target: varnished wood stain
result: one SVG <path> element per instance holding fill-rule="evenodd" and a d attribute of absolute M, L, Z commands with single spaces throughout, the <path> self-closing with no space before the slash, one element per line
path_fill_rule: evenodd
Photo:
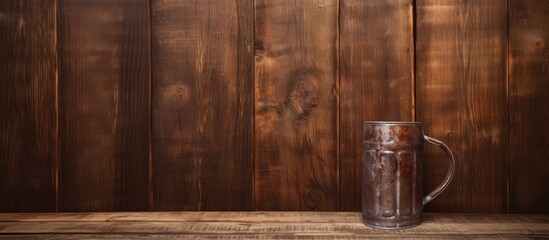
<path fill-rule="evenodd" d="M 461 1 L 447 0 L 356 0 L 278 1 L 102 0 L 5 0 L 0 3 L 0 211 L 56 211 L 87 211 L 184 210 L 360 210 L 361 192 L 362 122 L 366 120 L 423 121 L 427 132 L 449 144 L 456 156 L 456 176 L 449 189 L 427 207 L 428 211 L 505 213 L 548 213 L 547 123 L 547 33 L 548 0 Z M 443 179 L 445 169 L 444 154 L 427 146 L 425 153 L 425 190 L 431 190 Z"/>

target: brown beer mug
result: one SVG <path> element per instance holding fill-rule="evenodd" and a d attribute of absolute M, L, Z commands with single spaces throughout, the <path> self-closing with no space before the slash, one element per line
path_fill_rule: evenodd
<path fill-rule="evenodd" d="M 415 226 L 421 223 L 423 206 L 435 198 L 449 185 L 454 173 L 454 158 L 450 150 L 443 142 L 424 135 L 421 122 L 403 122 L 365 121 L 363 131 L 362 184 L 362 219 L 365 224 L 372 227 L 386 229 L 401 229 Z M 449 160 L 448 172 L 442 184 L 427 196 L 423 197 L 423 157 L 425 141 L 440 147 L 444 150 Z"/>

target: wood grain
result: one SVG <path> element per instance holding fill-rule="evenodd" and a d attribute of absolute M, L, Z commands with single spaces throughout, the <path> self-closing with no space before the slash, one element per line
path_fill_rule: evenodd
<path fill-rule="evenodd" d="M 425 123 L 425 132 L 449 144 L 457 158 L 456 175 L 449 189 L 427 206 L 426 211 L 459 212 L 480 212 L 549 213 L 549 166 L 546 160 L 549 128 L 548 103 L 549 2 L 545 0 L 471 1 L 463 0 L 369 0 L 318 0 L 314 2 L 282 0 L 191 1 L 187 0 L 48 0 L 35 2 L 26 0 L 7 0 L 0 3 L 0 212 L 55 211 L 58 182 L 60 211 L 207 210 L 341 210 L 355 211 L 360 209 L 360 172 L 362 121 L 367 120 L 417 120 Z M 440 148 L 426 147 L 425 194 L 443 180 L 447 166 Z M 417 38 L 417 53 L 413 51 L 413 33 Z M 417 76 L 413 75 L 414 53 L 416 57 Z"/>
<path fill-rule="evenodd" d="M 56 211 L 56 167 L 58 158 L 57 111 L 57 39 L 56 35 L 57 1 L 53 0 L 35 1 L 23 0 L 13 1 L 0 1 L 0 188 L 0 212 L 10 212 L 31 211 L 35 212 L 50 211 Z"/>
<path fill-rule="evenodd" d="M 186 211 L 184 212 L 78 212 L 56 213 L 0 213 L 0 222 L 148 222 L 208 222 L 231 223 L 245 222 L 260 223 L 309 223 L 313 224 L 318 223 L 355 223 L 361 220 L 361 212 L 339 212 L 313 211 L 309 212 L 297 211 L 259 211 L 233 212 L 225 211 L 221 212 L 207 211 Z M 426 222 L 435 222 L 441 224 L 453 223 L 460 222 L 469 224 L 484 223 L 502 224 L 517 223 L 545 223 L 549 222 L 549 216 L 540 214 L 535 215 L 525 214 L 514 214 L 510 215 L 502 214 L 460 214 L 424 213 L 423 220 Z"/>
<path fill-rule="evenodd" d="M 274 239 L 278 238 L 287 239 L 311 238 L 330 239 L 387 238 L 406 239 L 444 239 L 497 238 L 501 239 L 535 237 L 547 237 L 549 233 L 549 215 L 494 215 L 452 214 L 425 214 L 423 223 L 416 227 L 399 231 L 379 230 L 365 226 L 360 220 L 360 213 L 352 212 L 334 212 L 328 213 L 302 212 L 173 212 L 171 213 L 91 213 L 73 214 L 0 214 L 0 236 L 14 236 L 25 239 L 20 234 L 42 238 L 50 238 L 73 239 L 77 236 L 83 238 L 100 239 L 110 236 L 114 238 L 134 237 L 143 238 L 183 238 L 236 239 L 247 238 Z M 199 214 L 206 218 L 196 218 Z"/>
<path fill-rule="evenodd" d="M 338 133 L 337 129 L 338 89 L 338 38 L 338 1 L 332 0 L 317 1 L 314 5 L 303 1 L 273 1 L 257 0 L 255 4 L 255 153 L 256 160 L 255 171 L 256 210 L 338 210 Z"/>
<path fill-rule="evenodd" d="M 517 213 L 549 213 L 549 164 L 548 160 L 549 152 L 549 53 L 549 6 L 548 0 L 531 0 L 523 1 L 511 0 L 509 7 L 510 23 L 509 44 L 510 48 L 509 69 L 509 85 L 510 131 L 509 151 L 510 161 L 510 212 Z"/>
<path fill-rule="evenodd" d="M 165 234 L 195 234 L 214 233 L 219 235 L 224 234 L 228 235 L 232 234 L 283 233 L 290 235 L 319 235 L 337 232 L 341 235 L 371 235 L 386 233 L 386 231 L 365 226 L 362 222 L 358 221 L 354 223 L 268 223 L 254 223 L 250 222 L 232 223 L 190 222 L 183 224 L 177 222 L 173 223 L 161 222 L 55 222 L 30 223 L 1 222 L 0 227 L 2 234 L 47 234 L 64 233 L 69 234 L 114 233 L 137 234 L 152 234 L 156 233 Z M 444 224 L 430 223 L 424 223 L 417 227 L 391 235 L 421 234 L 426 235 L 450 233 L 457 234 L 526 234 L 540 234 L 549 235 L 549 223 L 519 223 L 501 224 L 484 223 L 466 224 L 457 222 Z"/>
<path fill-rule="evenodd" d="M 209 221 L 216 222 L 240 222 L 244 221 L 255 222 L 315 222 L 319 223 L 342 222 L 356 222 L 360 217 L 359 213 L 341 212 L 322 212 L 318 211 L 312 212 L 302 212 L 298 211 L 284 212 L 279 211 L 273 212 L 258 211 L 248 212 L 230 212 L 226 211 L 222 212 L 202 211 L 186 211 L 184 212 L 106 212 L 80 213 L 58 213 L 54 214 L 48 213 L 30 213 L 26 214 L 16 213 L 0 213 L 0 222 L 45 222 L 49 221 L 58 222 L 100 222 L 105 221 L 109 222 L 120 221 L 144 221 L 167 222 L 205 222 Z M 500 220 L 496 218 L 494 221 Z"/>
<path fill-rule="evenodd" d="M 152 3 L 153 95 L 153 210 L 248 210 L 253 209 L 252 175 L 253 171 L 252 148 L 253 92 L 253 6 L 251 1 L 177 1 L 159 0 Z"/>
<path fill-rule="evenodd" d="M 417 120 L 425 123 L 425 134 L 446 142 L 456 157 L 456 169 L 453 181 L 445 192 L 427 206 L 427 211 L 460 212 L 484 212 L 499 213 L 507 211 L 507 144 L 508 136 L 506 87 L 507 61 L 507 3 L 503 1 L 464 1 L 442 0 L 419 0 L 417 4 L 416 92 L 417 102 Z M 424 189 L 427 193 L 439 185 L 446 174 L 447 166 L 446 156 L 441 150 L 430 145 L 426 147 L 425 160 Z"/>
<path fill-rule="evenodd" d="M 340 194 L 340 210 L 352 211 L 361 210 L 361 178 L 362 138 L 363 121 L 412 121 L 413 115 L 413 39 L 413 9 L 412 2 L 408 0 L 377 0 L 373 1 L 345 0 L 341 2 L 340 59 L 341 76 L 340 109 L 340 174 L 339 178 Z"/>
<path fill-rule="evenodd" d="M 8 235 L 4 236 L 0 235 L 0 239 L 45 239 L 68 240 L 93 239 L 179 239 L 374 239 L 435 239 L 439 240 L 454 239 L 499 239 L 497 240 L 511 239 L 515 240 L 520 239 L 544 239 L 548 236 L 540 234 L 519 235 L 513 234 L 476 234 L 459 235 L 453 234 L 421 235 L 422 234 L 414 235 L 408 234 L 403 236 L 393 235 L 368 234 L 360 235 L 344 235 L 336 233 L 324 233 L 311 235 L 293 234 L 282 234 L 222 234 L 218 235 L 206 234 L 171 234 L 167 235 L 157 234 L 73 234 L 54 234 L 46 235 L 42 234 L 36 235 Z"/>
<path fill-rule="evenodd" d="M 77 0 L 60 0 L 59 32 L 60 40 L 60 78 L 59 91 L 61 155 L 60 168 L 60 211 L 103 211 L 148 210 L 148 181 L 150 110 L 150 93 L 149 0 L 99 0 L 95 1 Z"/>

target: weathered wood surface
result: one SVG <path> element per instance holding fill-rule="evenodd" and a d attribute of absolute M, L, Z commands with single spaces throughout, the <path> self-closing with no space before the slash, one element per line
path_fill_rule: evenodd
<path fill-rule="evenodd" d="M 131 234 L 118 235 L 112 234 L 104 234 L 96 235 L 84 234 L 72 235 L 62 234 L 40 235 L 0 235 L 0 239 L 47 239 L 70 240 L 79 240 L 83 239 L 87 240 L 116 239 L 204 239 L 423 239 L 450 240 L 463 239 L 467 240 L 474 239 L 495 239 L 499 240 L 510 239 L 544 239 L 548 237 L 544 235 L 500 235 L 496 234 L 480 235 L 475 235 L 471 234 L 465 235 L 446 234 L 428 235 L 414 235 L 410 234 L 404 235 L 385 235 L 377 234 L 349 235 L 324 233 L 322 234 L 307 235 L 293 234 L 238 234 L 208 235 L 202 234 L 196 235 L 188 234 L 182 235 L 174 234 L 170 235 L 148 234 L 141 234 L 137 235 Z"/>
<path fill-rule="evenodd" d="M 351 212 L 336 212 L 328 213 L 306 212 L 165 212 L 156 213 L 99 213 L 31 214 L 0 214 L 0 237 L 19 239 L 45 239 L 49 238 L 64 239 L 97 239 L 110 238 L 119 239 L 136 237 L 140 239 L 154 238 L 167 239 L 187 238 L 232 239 L 238 238 L 283 239 L 316 238 L 333 239 L 341 238 L 350 239 L 369 237 L 427 239 L 513 238 L 532 237 L 549 237 L 549 215 L 485 215 L 443 214 L 425 214 L 423 223 L 418 227 L 397 231 L 378 230 L 366 226 L 361 222 L 359 213 Z"/>
<path fill-rule="evenodd" d="M 341 222 L 349 222 L 356 221 L 357 217 L 356 213 L 313 212 L 263 212 L 259 211 L 255 212 L 205 212 L 149 212 L 145 213 L 141 212 L 130 212 L 110 213 L 106 212 L 88 213 L 58 213 L 54 214 L 48 213 L 30 213 L 26 214 L 16 213 L 6 213 L 0 214 L 0 221 L 53 221 L 57 222 L 62 221 L 110 221 L 171 221 L 179 221 L 183 222 L 188 221 L 217 221 L 238 222 L 242 221 L 261 222 L 271 221 L 272 222 L 330 222 L 334 221 Z"/>
<path fill-rule="evenodd" d="M 9 1 L 0 1 L 0 212 L 39 211 L 56 211 L 56 169 L 58 158 L 57 141 L 57 73 L 58 69 L 57 58 L 57 1 L 53 0 L 36 1 L 30 0 Z"/>
<path fill-rule="evenodd" d="M 549 96 L 549 0 L 510 0 L 509 11 L 509 25 L 510 29 L 509 38 L 509 81 L 510 137 L 509 145 L 510 167 L 510 213 L 549 213 Z"/>
<path fill-rule="evenodd" d="M 338 0 L 321 0 L 312 4 L 306 1 L 295 1 L 285 0 L 279 1 L 257 0 L 255 4 L 255 193 L 256 210 L 338 210 L 338 204 L 338 77 Z"/>
<path fill-rule="evenodd" d="M 341 71 L 339 102 L 340 106 L 340 156 L 339 161 L 340 211 L 360 210 L 361 178 L 361 162 L 363 146 L 362 138 L 363 120 L 408 121 L 413 120 L 413 10 L 412 1 L 406 0 L 342 0 L 340 10 L 340 60 L 339 64 Z"/>
<path fill-rule="evenodd" d="M 253 163 L 252 158 L 253 124 L 253 1 L 176 1 L 160 0 L 152 2 L 152 35 L 153 117 L 153 159 L 152 172 L 153 210 L 253 210 Z"/>
<path fill-rule="evenodd" d="M 60 46 L 59 97 L 60 162 L 59 181 L 59 211 L 132 211 L 148 209 L 148 184 L 150 109 L 150 75 L 149 0 L 60 0 L 59 29 Z"/>
<path fill-rule="evenodd" d="M 34 211 L 173 210 L 181 209 L 204 210 L 358 210 L 360 191 L 361 128 L 363 120 L 414 120 L 414 96 L 417 120 L 425 122 L 427 133 L 448 143 L 457 157 L 455 178 L 448 190 L 427 206 L 428 210 L 446 212 L 484 212 L 549 213 L 548 109 L 549 4 L 547 0 L 468 1 L 462 0 L 319 0 L 312 4 L 305 0 L 266 0 L 208 1 L 176 0 L 42 0 L 2 0 L 0 4 L 0 212 Z M 439 184 L 446 172 L 445 156 L 438 148 L 427 147 L 425 173 L 425 193 Z M 411 74 L 414 56 L 412 36 L 416 34 L 416 77 Z"/>
<path fill-rule="evenodd" d="M 507 1 L 418 0 L 416 12 L 416 69 L 416 113 L 417 121 L 424 122 L 425 134 L 447 143 L 456 158 L 456 169 L 452 183 L 437 199 L 427 205 L 427 210 L 449 212 L 486 212 L 499 213 L 507 211 L 508 148 L 507 77 Z M 427 144 L 425 153 L 424 170 L 424 192 L 431 191 L 442 182 L 447 170 L 446 155 L 439 149 Z"/>

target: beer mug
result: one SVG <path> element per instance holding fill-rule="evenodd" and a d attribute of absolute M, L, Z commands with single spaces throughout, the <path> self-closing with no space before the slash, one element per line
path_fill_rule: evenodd
<path fill-rule="evenodd" d="M 423 206 L 435 198 L 449 185 L 454 173 L 454 158 L 450 150 L 443 142 L 424 135 L 421 122 L 403 122 L 365 121 L 363 131 L 362 182 L 362 219 L 365 224 L 372 227 L 386 229 L 401 229 L 415 226 L 421 223 Z M 423 197 L 423 151 L 425 141 L 442 148 L 448 157 L 449 161 L 448 171 L 443 183 L 427 196 Z"/>

